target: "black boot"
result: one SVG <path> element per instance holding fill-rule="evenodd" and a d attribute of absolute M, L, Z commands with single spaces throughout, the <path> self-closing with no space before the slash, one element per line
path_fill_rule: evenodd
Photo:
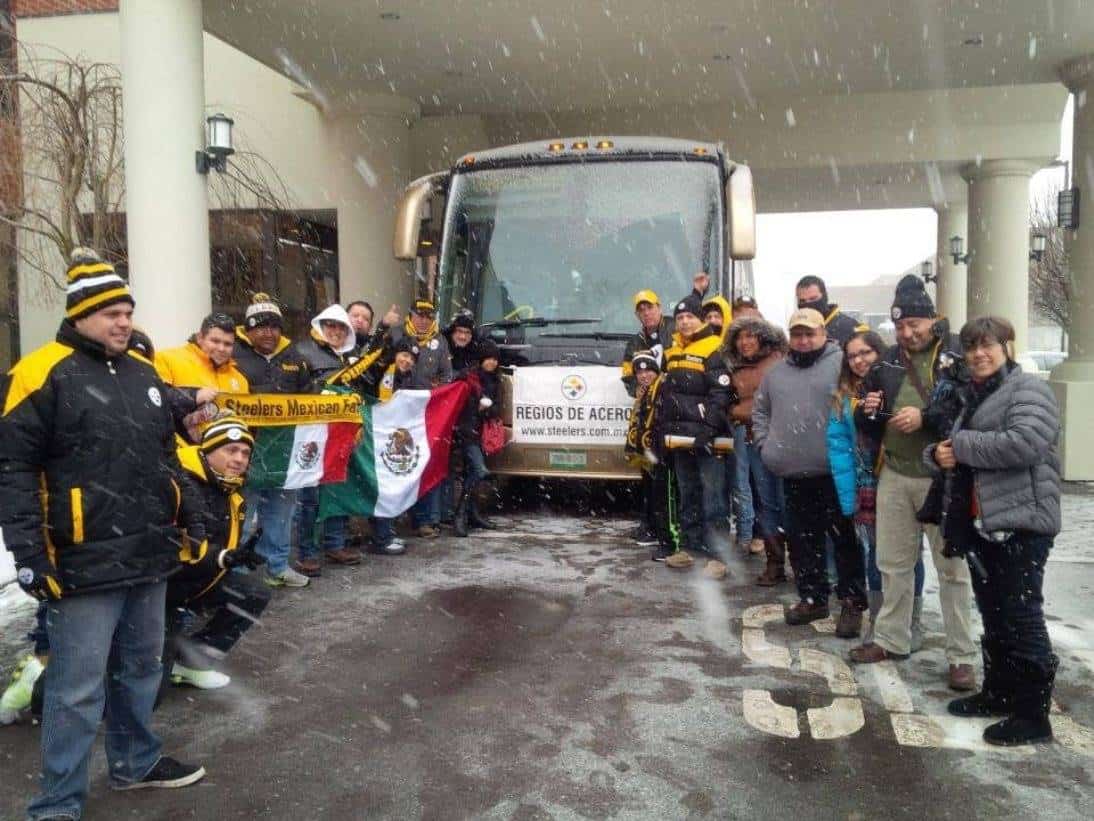
<path fill-rule="evenodd" d="M 980 693 L 950 701 L 947 707 L 949 714 L 961 717 L 981 717 L 1010 715 L 1012 711 L 1012 697 L 1013 683 L 1007 673 L 1003 655 L 1003 649 L 995 642 L 982 638 L 983 684 Z"/>
<path fill-rule="evenodd" d="M 471 494 L 470 488 L 465 487 L 461 495 L 455 510 L 454 517 L 454 531 L 456 536 L 461 537 L 467 537 L 469 533 L 469 514 Z"/>
<path fill-rule="evenodd" d="M 484 517 L 479 509 L 477 495 L 473 492 L 469 494 L 468 509 L 468 518 L 470 527 L 488 530 L 496 530 L 497 526 L 488 519 Z"/>
<path fill-rule="evenodd" d="M 983 737 L 986 743 L 1001 746 L 1016 746 L 1052 740 L 1053 736 L 1049 715 L 1054 678 L 1058 663 L 1058 658 L 1052 654 L 1047 662 L 1035 663 L 1023 660 L 1015 660 L 1014 665 L 1016 674 L 1013 701 L 1013 715 L 1001 721 L 984 729 Z"/>

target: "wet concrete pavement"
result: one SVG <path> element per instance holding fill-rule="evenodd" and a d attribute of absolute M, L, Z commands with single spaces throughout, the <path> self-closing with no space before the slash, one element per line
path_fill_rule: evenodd
<path fill-rule="evenodd" d="M 548 514 L 507 514 L 502 531 L 479 537 L 413 543 L 405 557 L 372 557 L 358 568 L 329 568 L 307 590 L 278 592 L 261 625 L 250 632 L 224 665 L 234 682 L 221 692 L 174 689 L 156 716 L 169 753 L 206 765 L 208 778 L 188 790 L 110 794 L 100 744 L 96 749 L 87 819 L 206 819 L 495 818 L 499 819 L 744 817 L 812 819 L 1088 817 L 1094 796 L 1094 704 L 1090 698 L 1094 642 L 1088 605 L 1094 580 L 1094 552 L 1073 524 L 1094 512 L 1094 496 L 1067 497 L 1068 528 L 1048 570 L 1048 611 L 1062 666 L 1055 726 L 1061 743 L 1022 750 L 991 749 L 978 739 L 985 722 L 949 719 L 934 576 L 928 578 L 927 646 L 909 661 L 883 669 L 841 669 L 851 643 L 833 637 L 830 623 L 791 629 L 781 622 L 778 606 L 795 600 L 789 585 L 768 591 L 751 585 L 761 561 L 736 556 L 724 582 L 702 577 L 702 558 L 688 571 L 669 570 L 623 538 L 631 522 Z M 18 818 L 38 774 L 38 728 L 24 723 L 0 729 L 0 818 Z M 7 645 L 17 625 L 3 627 Z"/>

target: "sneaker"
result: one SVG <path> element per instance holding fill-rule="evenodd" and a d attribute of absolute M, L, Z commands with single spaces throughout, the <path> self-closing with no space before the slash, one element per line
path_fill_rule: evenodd
<path fill-rule="evenodd" d="M 214 670 L 197 670 L 175 663 L 172 668 L 171 677 L 171 682 L 176 685 L 188 685 L 200 689 L 219 689 L 228 685 L 231 680 L 229 676 Z"/>
<path fill-rule="evenodd" d="M 307 586 L 311 580 L 308 577 L 299 573 L 291 568 L 286 568 L 283 572 L 277 575 L 266 574 L 264 580 L 267 585 L 271 587 L 282 587 L 299 588 Z"/>
<path fill-rule="evenodd" d="M 661 546 L 652 555 L 652 561 L 664 563 L 669 557 L 673 555 L 674 551 L 671 547 L 665 547 Z"/>
<path fill-rule="evenodd" d="M 322 566 L 318 558 L 305 558 L 296 560 L 293 566 L 296 571 L 301 574 L 308 577 L 317 577 L 321 576 Z"/>
<path fill-rule="evenodd" d="M 425 524 L 417 528 L 416 534 L 419 538 L 428 539 L 432 539 L 437 538 L 440 534 L 439 529 L 433 525 L 429 524 Z"/>
<path fill-rule="evenodd" d="M 172 758 L 163 755 L 144 778 L 137 782 L 125 783 L 112 783 L 112 790 L 123 791 L 147 788 L 177 788 L 190 785 L 202 779 L 207 774 L 203 767 L 183 764 Z"/>
<path fill-rule="evenodd" d="M 785 616 L 785 623 L 792 626 L 798 626 L 825 619 L 829 616 L 829 609 L 827 603 L 814 603 L 808 600 L 803 600 L 789 608 Z"/>
<path fill-rule="evenodd" d="M 11 677 L 11 682 L 0 697 L 0 723 L 9 724 L 15 721 L 20 713 L 31 706 L 34 685 L 45 668 L 35 655 L 28 655 L 19 662 Z"/>
<path fill-rule="evenodd" d="M 389 541 L 383 544 L 370 546 L 370 552 L 386 555 L 399 555 L 405 553 L 406 546 L 402 539 L 398 537 L 394 537 Z"/>
<path fill-rule="evenodd" d="M 641 525 L 629 534 L 629 536 L 637 546 L 653 546 L 658 544 L 658 539 L 655 533 L 649 528 L 643 525 Z"/>

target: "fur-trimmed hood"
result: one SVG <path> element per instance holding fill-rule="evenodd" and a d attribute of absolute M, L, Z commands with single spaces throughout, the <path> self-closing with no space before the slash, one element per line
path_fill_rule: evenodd
<path fill-rule="evenodd" d="M 734 320 L 726 333 L 724 349 L 729 360 L 734 367 L 743 363 L 736 350 L 736 341 L 741 333 L 747 331 L 755 335 L 761 344 L 757 359 L 761 359 L 774 352 L 781 353 L 786 353 L 788 349 L 788 340 L 784 331 L 779 327 L 761 318 L 752 316 L 745 316 Z"/>

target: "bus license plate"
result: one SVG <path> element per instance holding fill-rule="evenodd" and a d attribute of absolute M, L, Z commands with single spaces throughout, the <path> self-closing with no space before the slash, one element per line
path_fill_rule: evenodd
<path fill-rule="evenodd" d="M 568 468 L 583 468 L 587 466 L 587 454 L 584 452 L 557 452 L 553 451 L 549 453 L 549 464 L 551 467 Z"/>

